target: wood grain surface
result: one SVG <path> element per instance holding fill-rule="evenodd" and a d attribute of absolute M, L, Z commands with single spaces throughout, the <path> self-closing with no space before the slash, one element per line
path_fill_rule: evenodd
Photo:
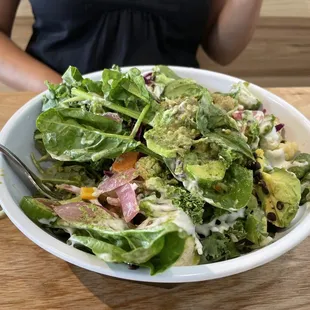
<path fill-rule="evenodd" d="M 297 17 L 285 18 L 265 17 L 260 19 L 252 40 L 248 46 L 238 58 L 228 66 L 223 67 L 210 60 L 200 48 L 198 51 L 197 57 L 202 68 L 235 76 L 265 87 L 310 86 L 310 46 L 309 42 L 310 30 L 310 18 L 295 18 Z"/>
<path fill-rule="evenodd" d="M 125 281 L 104 276 L 85 270 L 67 263 L 55 257 L 34 244 L 15 228 L 7 217 L 0 221 L 0 310 L 23 309 L 131 309 L 137 310 L 144 309 L 155 310 L 163 309 L 252 310 L 310 310 L 310 242 L 309 238 L 293 250 L 274 261 L 266 265 L 241 274 L 221 279 L 197 283 L 161 286 Z M 270 90 L 288 101 L 308 117 L 310 117 L 310 88 L 280 88 Z M 0 129 L 13 113 L 35 94 L 29 93 L 0 93 Z"/>

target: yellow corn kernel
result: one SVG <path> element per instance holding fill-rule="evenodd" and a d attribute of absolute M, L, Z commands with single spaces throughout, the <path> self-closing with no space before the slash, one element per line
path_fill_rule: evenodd
<path fill-rule="evenodd" d="M 80 195 L 83 200 L 90 200 L 96 198 L 93 196 L 94 192 L 94 188 L 92 187 L 81 187 Z"/>

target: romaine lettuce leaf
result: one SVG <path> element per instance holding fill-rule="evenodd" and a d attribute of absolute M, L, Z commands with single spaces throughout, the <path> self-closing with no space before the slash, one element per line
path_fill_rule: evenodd
<path fill-rule="evenodd" d="M 164 271 L 178 260 L 187 248 L 186 261 L 183 255 L 183 264 L 190 260 L 194 262 L 198 262 L 196 249 L 189 251 L 190 245 L 185 246 L 186 241 L 189 237 L 193 237 L 195 233 L 194 225 L 183 211 L 171 205 L 156 205 L 156 197 L 147 198 L 140 207 L 147 217 L 145 221 L 138 226 L 134 228 L 125 223 L 123 219 L 117 218 L 98 206 L 83 202 L 73 202 L 68 204 L 56 206 L 55 211 L 59 217 L 51 226 L 55 228 L 63 229 L 71 234 L 68 242 L 72 244 L 85 247 L 89 249 L 100 258 L 108 262 L 121 262 L 144 266 L 150 268 L 152 274 Z"/>
<path fill-rule="evenodd" d="M 180 237 L 178 232 L 168 233 L 165 237 L 163 249 L 155 256 L 150 259 L 149 261 L 144 264 L 144 266 L 150 268 L 151 275 L 154 275 L 163 272 L 177 262 L 182 257 L 182 253 L 184 253 L 185 249 L 185 245 L 186 239 Z M 193 253 L 192 257 L 195 255 Z"/>
<path fill-rule="evenodd" d="M 82 245 L 90 249 L 93 253 L 94 254 L 101 259 L 107 262 L 111 262 L 120 263 L 124 262 L 123 255 L 127 252 L 120 247 L 94 238 L 93 237 L 78 235 L 73 234 L 68 240 L 68 243 L 74 246 L 78 245 Z"/>
<path fill-rule="evenodd" d="M 247 143 L 251 148 L 252 149 L 254 150 L 258 148 L 259 142 L 260 141 L 259 134 L 260 132 L 258 122 L 254 121 L 252 122 L 250 122 L 246 128 L 244 135 L 248 138 Z"/>
<path fill-rule="evenodd" d="M 150 228 L 125 230 L 121 231 L 108 231 L 97 229 L 94 225 L 89 231 L 88 237 L 80 234 L 85 232 L 79 230 L 77 234 L 73 234 L 68 241 L 70 243 L 82 245 L 91 249 L 94 254 L 100 258 L 108 262 L 120 262 L 144 266 L 150 268 L 152 275 L 164 271 L 177 261 L 184 251 L 184 246 L 186 239 L 186 234 L 179 233 L 180 228 L 175 224 L 167 222 Z"/>
<path fill-rule="evenodd" d="M 169 232 L 169 229 L 156 239 L 150 244 L 135 248 L 128 251 L 124 250 L 120 247 L 112 244 L 89 237 L 74 235 L 73 234 L 67 242 L 74 244 L 82 245 L 92 250 L 95 255 L 101 259 L 107 262 L 125 263 L 143 266 L 150 268 L 151 276 L 164 271 L 176 262 L 183 252 L 184 250 L 185 239 L 180 237 L 177 231 L 173 232 Z M 144 238 L 143 231 L 137 232 L 136 238 Z"/>
<path fill-rule="evenodd" d="M 57 214 L 54 212 L 52 208 L 48 206 L 48 202 L 50 204 L 54 202 L 53 201 L 42 199 L 36 199 L 32 197 L 24 196 L 20 202 L 20 206 L 24 213 L 34 222 L 39 225 L 47 225 L 49 226 L 57 220 L 58 218 Z M 53 203 L 58 204 L 59 203 L 55 202 Z"/>
<path fill-rule="evenodd" d="M 91 249 L 95 255 L 107 262 L 116 262 L 120 263 L 123 262 L 138 265 L 140 265 L 148 261 L 155 256 L 161 252 L 165 244 L 165 236 L 162 236 L 155 239 L 149 244 L 143 247 L 132 248 L 128 251 L 116 245 L 117 243 L 115 241 L 115 245 L 90 237 L 84 236 L 72 235 L 67 242 L 71 243 L 76 244 L 78 243 Z M 143 231 L 141 234 L 141 239 L 143 239 Z"/>

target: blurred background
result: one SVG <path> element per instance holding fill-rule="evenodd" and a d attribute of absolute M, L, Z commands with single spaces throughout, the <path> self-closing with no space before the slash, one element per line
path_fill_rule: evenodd
<path fill-rule="evenodd" d="M 247 48 L 237 60 L 227 67 L 222 67 L 217 65 L 207 58 L 203 51 L 199 49 L 197 56 L 202 68 L 225 73 L 244 79 L 264 87 L 299 86 L 310 86 L 310 0 L 264 0 L 260 21 L 253 39 Z M 30 37 L 33 18 L 30 6 L 28 0 L 22 0 L 18 12 L 12 36 L 15 43 L 24 49 Z M 12 91 L 7 87 L 0 84 L 0 91 Z"/>

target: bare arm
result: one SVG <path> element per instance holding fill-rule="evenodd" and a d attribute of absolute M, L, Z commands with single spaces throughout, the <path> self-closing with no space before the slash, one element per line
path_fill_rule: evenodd
<path fill-rule="evenodd" d="M 211 12 L 202 43 L 203 48 L 210 58 L 222 65 L 226 65 L 232 62 L 245 48 L 251 39 L 257 23 L 262 3 L 262 0 L 211 0 Z"/>
<path fill-rule="evenodd" d="M 38 61 L 23 51 L 15 44 L 10 39 L 12 28 L 16 13 L 20 0 L 0 0 L 0 69 L 0 81 L 13 88 L 20 90 L 26 90 L 39 92 L 46 89 L 44 83 L 45 79 L 55 83 L 60 83 L 61 79 L 59 74 L 47 66 Z"/>

